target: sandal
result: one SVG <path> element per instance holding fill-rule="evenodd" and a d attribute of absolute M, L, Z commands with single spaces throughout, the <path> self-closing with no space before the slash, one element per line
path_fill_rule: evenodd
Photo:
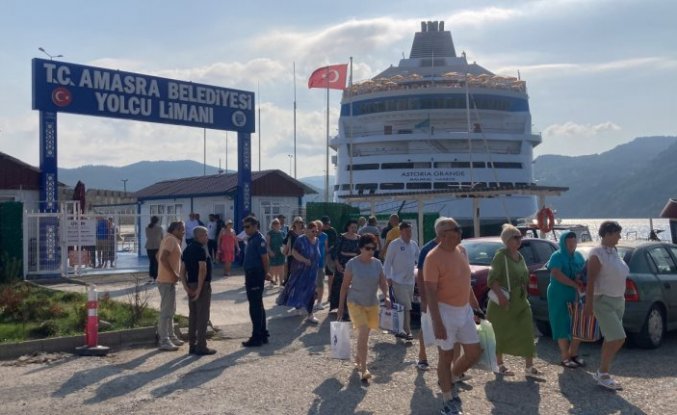
<path fill-rule="evenodd" d="M 565 367 L 568 368 L 578 368 L 580 365 L 572 358 L 568 359 L 566 359 L 560 362 L 560 365 Z"/>
<path fill-rule="evenodd" d="M 372 376 L 369 370 L 367 369 L 366 369 L 362 372 L 361 373 L 361 379 L 362 381 L 366 381 L 370 379 Z"/>
<path fill-rule="evenodd" d="M 504 376 L 514 376 L 514 372 L 511 372 L 505 365 L 501 364 L 500 366 L 499 364 L 499 369 L 497 373 L 498 374 Z"/>
<path fill-rule="evenodd" d="M 536 367 L 530 366 L 532 367 L 525 368 L 525 377 L 529 378 L 540 379 L 542 378 L 542 373 L 535 368 Z"/>
<path fill-rule="evenodd" d="M 569 359 L 574 362 L 579 366 L 581 367 L 585 366 L 585 361 L 577 355 L 569 357 L 571 358 Z"/>

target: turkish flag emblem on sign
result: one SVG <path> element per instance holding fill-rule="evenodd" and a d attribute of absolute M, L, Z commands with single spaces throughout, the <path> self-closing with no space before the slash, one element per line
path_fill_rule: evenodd
<path fill-rule="evenodd" d="M 342 90 L 345 88 L 347 75 L 347 64 L 337 64 L 316 69 L 311 75 L 308 81 L 308 88 L 325 88 Z"/>

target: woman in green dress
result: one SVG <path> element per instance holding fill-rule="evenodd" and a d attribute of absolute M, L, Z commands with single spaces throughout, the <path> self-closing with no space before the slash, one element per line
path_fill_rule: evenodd
<path fill-rule="evenodd" d="M 507 354 L 524 357 L 526 361 L 525 376 L 535 378 L 540 377 L 541 373 L 532 365 L 536 350 L 534 341 L 531 308 L 527 298 L 526 290 L 529 272 L 524 259 L 519 251 L 521 244 L 522 234 L 517 228 L 509 224 L 504 224 L 501 237 L 505 247 L 497 251 L 493 259 L 488 279 L 488 285 L 498 298 L 498 304 L 490 300 L 487 310 L 487 318 L 492 323 L 496 339 L 496 352 L 500 375 L 511 376 L 515 374 L 508 370 L 503 361 L 503 354 Z M 504 290 L 510 293 L 505 295 Z"/>
<path fill-rule="evenodd" d="M 568 368 L 574 368 L 585 365 L 583 359 L 578 357 L 578 351 L 580 340 L 572 338 L 571 325 L 571 319 L 568 309 L 568 303 L 574 303 L 577 299 L 577 291 L 582 290 L 581 274 L 584 267 L 585 261 L 581 253 L 576 252 L 577 242 L 577 234 L 571 231 L 566 231 L 561 234 L 559 241 L 560 249 L 553 253 L 546 266 L 551 272 L 549 284 L 547 290 L 547 299 L 550 325 L 552 332 L 552 338 L 558 343 L 561 357 L 561 365 Z"/>

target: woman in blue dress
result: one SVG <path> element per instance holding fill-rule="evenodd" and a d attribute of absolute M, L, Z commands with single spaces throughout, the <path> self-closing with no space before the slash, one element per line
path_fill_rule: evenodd
<path fill-rule="evenodd" d="M 583 285 L 581 277 L 585 262 L 583 256 L 576 251 L 577 243 L 577 235 L 571 231 L 566 231 L 561 234 L 559 241 L 560 249 L 554 252 L 546 265 L 550 272 L 550 281 L 547 291 L 547 297 L 549 317 L 553 340 L 557 341 L 560 351 L 562 365 L 569 368 L 574 368 L 585 365 L 583 359 L 578 357 L 579 340 L 572 338 L 571 325 L 571 319 L 568 309 L 568 303 L 573 303 L 577 301 L 577 291 L 581 290 Z"/>
<path fill-rule="evenodd" d="M 316 291 L 316 282 L 320 258 L 319 244 L 317 236 L 319 231 L 316 223 L 310 222 L 307 227 L 304 235 L 299 236 L 296 240 L 293 247 L 292 252 L 294 259 L 292 263 L 289 279 L 284 289 L 277 300 L 277 305 L 284 305 L 298 309 L 305 309 L 307 312 L 306 322 L 313 324 L 318 324 L 319 322 L 313 313 L 313 309 Z"/>

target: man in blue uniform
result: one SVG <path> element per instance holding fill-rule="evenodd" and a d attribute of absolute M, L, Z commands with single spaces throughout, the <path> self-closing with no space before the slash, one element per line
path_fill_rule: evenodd
<path fill-rule="evenodd" d="M 245 232 L 248 236 L 244 254 L 243 266 L 245 275 L 245 285 L 247 297 L 249 304 L 249 312 L 252 323 L 252 335 L 248 340 L 241 343 L 245 347 L 259 347 L 268 342 L 269 333 L 266 328 L 266 317 L 263 302 L 263 295 L 265 280 L 271 278 L 269 271 L 269 260 L 266 241 L 264 237 L 260 232 L 258 228 L 259 224 L 258 220 L 252 216 L 248 216 L 243 221 L 244 228 Z"/>

